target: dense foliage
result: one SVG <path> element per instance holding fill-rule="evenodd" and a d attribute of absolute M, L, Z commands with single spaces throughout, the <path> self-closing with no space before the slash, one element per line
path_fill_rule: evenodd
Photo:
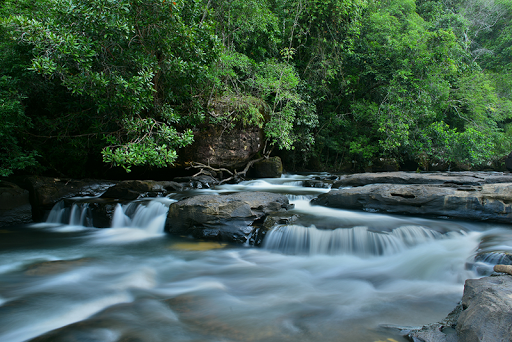
<path fill-rule="evenodd" d="M 216 1 L 200 0 L 40 0 L 5 0 L 0 5 L 0 176 L 6 176 L 18 170 L 39 168 L 78 176 L 91 173 L 90 168 L 103 162 L 129 170 L 133 166 L 163 167 L 175 161 L 181 148 L 193 142 L 193 131 L 209 124 L 227 129 L 254 125 L 264 128 L 268 147 L 294 151 L 287 154 L 296 167 L 307 165 L 337 170 L 350 168 L 360 170 L 370 167 L 380 160 L 396 162 L 415 161 L 421 169 L 429 169 L 432 165 L 484 167 L 509 152 L 512 130 L 512 0 L 220 0 Z"/>

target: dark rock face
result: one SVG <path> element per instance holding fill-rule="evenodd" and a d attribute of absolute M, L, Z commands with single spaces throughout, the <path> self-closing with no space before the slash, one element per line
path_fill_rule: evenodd
<path fill-rule="evenodd" d="M 505 166 L 508 171 L 512 171 L 512 151 L 505 159 Z"/>
<path fill-rule="evenodd" d="M 353 174 L 342 178 L 334 183 L 332 188 L 338 188 L 348 186 L 361 186 L 371 184 L 380 184 L 384 183 L 399 184 L 445 184 L 468 185 L 477 185 L 499 183 L 512 183 L 512 175 L 498 172 L 491 173 L 477 172 L 455 172 L 433 173 L 394 172 L 387 172 L 385 173 L 369 173 Z"/>
<path fill-rule="evenodd" d="M 263 133 L 261 129 L 257 127 L 251 127 L 253 128 L 235 129 L 223 131 L 212 128 L 195 134 L 194 144 L 182 150 L 180 159 L 184 162 L 191 160 L 215 167 L 236 168 L 243 166 L 253 158 L 263 147 Z"/>
<path fill-rule="evenodd" d="M 150 180 L 132 180 L 128 181 L 123 181 L 109 188 L 101 197 L 104 198 L 113 198 L 122 200 L 129 201 L 135 200 L 142 197 L 155 197 L 167 193 L 166 186 L 165 182 L 158 182 Z"/>
<path fill-rule="evenodd" d="M 204 195 L 196 196 L 174 203 L 170 204 L 165 230 L 173 234 L 191 235 L 197 238 L 210 239 L 245 243 L 255 228 L 253 224 L 264 220 L 267 215 L 273 212 L 284 211 L 290 207 L 287 197 L 283 195 L 263 192 L 251 192 L 228 195 Z"/>
<path fill-rule="evenodd" d="M 458 337 L 460 342 L 499 341 L 512 341 L 512 276 L 508 275 L 500 275 L 502 276 L 489 277 L 478 279 L 470 279 L 466 281 L 464 294 L 462 300 L 462 306 L 463 310 L 460 315 L 457 322 L 457 331 Z"/>
<path fill-rule="evenodd" d="M 63 179 L 44 177 L 31 176 L 25 178 L 21 181 L 20 185 L 29 190 L 30 194 L 30 201 L 32 205 L 32 213 L 34 221 L 39 221 L 44 218 L 45 212 L 51 210 L 54 205 L 62 199 L 79 196 L 83 197 L 88 196 L 98 196 L 111 186 L 115 184 L 114 182 L 95 180 L 83 180 Z"/>
<path fill-rule="evenodd" d="M 500 184 L 485 184 L 481 186 L 456 186 L 455 184 L 429 185 L 376 184 L 359 187 L 334 190 L 311 201 L 312 204 L 338 208 L 418 215 L 427 215 L 446 216 L 456 218 L 479 220 L 487 220 L 508 223 L 512 222 L 512 183 L 502 183 Z"/>
<path fill-rule="evenodd" d="M 32 222 L 32 210 L 29 198 L 29 191 L 21 188 L 15 184 L 5 181 L 0 181 L 0 227 L 24 223 Z"/>
<path fill-rule="evenodd" d="M 283 167 L 281 159 L 277 156 L 260 161 L 254 164 L 248 173 L 248 176 L 252 178 L 280 178 L 283 172 Z"/>

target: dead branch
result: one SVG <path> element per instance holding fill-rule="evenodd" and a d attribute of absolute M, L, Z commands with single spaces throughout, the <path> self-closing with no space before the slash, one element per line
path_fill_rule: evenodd
<path fill-rule="evenodd" d="M 187 170 L 191 168 L 196 169 L 200 169 L 199 173 L 193 174 L 193 178 L 202 174 L 210 175 L 206 170 L 217 172 L 226 172 L 231 176 L 227 178 L 219 181 L 219 185 L 226 183 L 234 179 L 238 181 L 240 178 L 245 177 L 250 168 L 256 163 L 265 159 L 268 159 L 268 155 L 266 155 L 257 159 L 252 160 L 248 162 L 243 170 L 239 172 L 237 170 L 231 171 L 225 168 L 215 168 L 205 164 L 197 162 L 191 162 L 190 167 L 187 168 Z"/>

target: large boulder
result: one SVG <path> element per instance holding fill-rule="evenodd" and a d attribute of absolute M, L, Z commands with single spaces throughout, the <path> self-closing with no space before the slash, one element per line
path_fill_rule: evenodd
<path fill-rule="evenodd" d="M 278 178 L 282 176 L 283 170 L 283 166 L 280 157 L 276 156 L 275 157 L 271 157 L 267 159 L 264 159 L 254 164 L 248 173 L 248 176 L 252 178 Z"/>
<path fill-rule="evenodd" d="M 338 208 L 416 215 L 427 215 L 444 216 L 463 219 L 484 220 L 507 223 L 512 222 L 512 183 L 500 183 L 496 184 L 485 184 L 481 186 L 459 186 L 454 184 L 434 185 L 373 184 L 362 187 L 346 188 L 332 191 L 321 195 L 311 201 L 312 204 Z"/>
<path fill-rule="evenodd" d="M 13 183 L 1 180 L 0 181 L 0 227 L 8 226 L 18 224 L 27 223 L 32 221 L 32 210 L 29 198 L 29 191 L 25 190 Z"/>
<path fill-rule="evenodd" d="M 466 280 L 462 304 L 463 309 L 458 319 L 456 328 L 459 341 L 466 342 L 494 341 L 499 342 L 512 341 L 512 276 L 508 275 L 503 275 L 476 279 L 470 279 Z"/>
<path fill-rule="evenodd" d="M 499 172 L 452 172 L 426 173 L 404 172 L 385 172 L 383 173 L 366 173 L 354 174 L 342 177 L 333 184 L 332 188 L 337 188 L 349 186 L 361 186 L 371 184 L 381 184 L 385 183 L 396 184 L 445 184 L 468 185 L 477 185 L 499 183 L 512 183 L 512 175 Z"/>
<path fill-rule="evenodd" d="M 209 239 L 245 243 L 255 229 L 254 225 L 257 221 L 263 223 L 265 218 L 271 213 L 286 210 L 291 207 L 286 196 L 278 194 L 263 192 L 246 192 L 227 195 L 199 195 L 170 204 L 165 230 L 169 233 L 183 235 L 191 235 L 197 238 Z"/>
<path fill-rule="evenodd" d="M 202 163 L 213 167 L 236 168 L 245 166 L 263 147 L 263 131 L 257 127 L 235 128 L 228 130 L 223 130 L 212 126 L 207 129 L 196 132 L 193 144 L 183 149 L 180 153 L 180 162 L 184 164 L 188 161 L 193 161 Z"/>

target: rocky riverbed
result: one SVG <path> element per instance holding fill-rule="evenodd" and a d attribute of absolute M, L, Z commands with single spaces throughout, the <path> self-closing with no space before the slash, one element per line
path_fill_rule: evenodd
<path fill-rule="evenodd" d="M 264 237 L 264 233 L 280 225 L 289 225 L 302 215 L 300 210 L 290 213 L 292 206 L 285 195 L 268 192 L 252 192 L 201 194 L 196 189 L 208 189 L 216 186 L 217 180 L 209 175 L 162 182 L 149 180 L 118 181 L 77 180 L 35 177 L 0 182 L 0 225 L 8 226 L 40 220 L 47 216 L 51 208 L 57 203 L 64 200 L 63 205 L 76 205 L 77 197 L 95 212 L 91 217 L 93 227 L 108 227 L 112 221 L 115 209 L 121 204 L 145 198 L 174 195 L 167 216 L 166 231 L 170 234 L 192 236 L 196 238 L 258 245 Z M 510 224 L 512 220 L 512 176 L 506 173 L 465 172 L 461 173 L 422 173 L 392 172 L 348 175 L 323 175 L 303 180 L 301 184 L 304 190 L 312 188 L 318 196 L 311 201 L 320 210 L 327 207 L 393 214 L 404 214 L 445 219 L 449 218 Z M 411 340 L 418 342 L 510 341 L 512 321 L 512 275 L 502 275 L 467 280 L 462 301 L 458 308 L 442 322 L 404 333 Z M 486 241 L 482 241 L 476 258 L 482 260 L 497 254 L 485 249 Z M 511 259 L 508 254 L 501 252 L 500 261 L 510 263 Z M 318 231 L 310 227 L 309 233 Z M 491 233 L 486 239 L 494 239 Z"/>

